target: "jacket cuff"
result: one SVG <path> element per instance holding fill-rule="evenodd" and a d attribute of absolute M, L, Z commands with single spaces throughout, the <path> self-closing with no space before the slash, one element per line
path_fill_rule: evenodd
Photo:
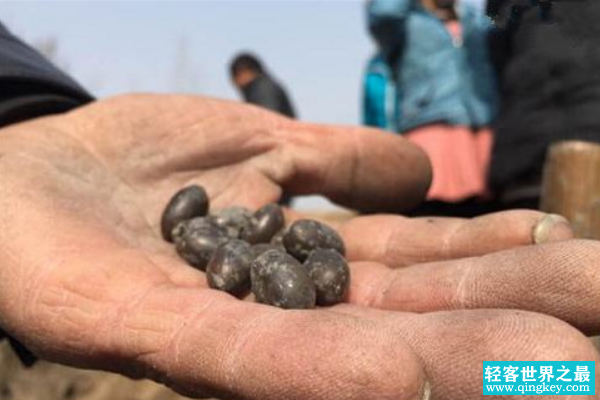
<path fill-rule="evenodd" d="M 0 22 L 0 127 L 46 115 L 64 112 L 92 101 L 93 97 L 71 78 L 58 69 L 35 50 L 13 35 Z"/>

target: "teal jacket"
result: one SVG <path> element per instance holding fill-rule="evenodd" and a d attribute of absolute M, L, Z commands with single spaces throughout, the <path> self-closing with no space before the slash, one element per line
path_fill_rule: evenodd
<path fill-rule="evenodd" d="M 364 76 L 363 87 L 363 123 L 368 126 L 380 128 L 385 130 L 396 131 L 396 92 L 391 70 L 389 65 L 381 55 L 377 54 L 370 59 Z"/>
<path fill-rule="evenodd" d="M 422 7 L 419 0 L 373 0 L 368 3 L 368 22 L 370 31 L 377 42 L 381 52 L 394 68 L 397 92 L 397 128 L 400 133 L 430 123 L 442 122 L 454 125 L 465 125 L 475 128 L 489 125 L 495 116 L 498 106 L 498 99 L 495 72 L 489 56 L 488 35 L 493 22 L 480 11 L 468 3 L 459 4 L 458 14 L 462 28 L 462 42 L 458 43 L 453 39 L 441 21 Z"/>

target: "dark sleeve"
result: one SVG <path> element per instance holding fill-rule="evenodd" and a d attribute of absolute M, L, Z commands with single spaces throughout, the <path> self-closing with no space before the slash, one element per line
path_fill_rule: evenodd
<path fill-rule="evenodd" d="M 245 92 L 245 98 L 247 102 L 257 105 L 293 118 L 296 116 L 290 101 L 282 88 L 269 77 L 261 77 L 254 82 Z"/>
<path fill-rule="evenodd" d="M 282 99 L 283 104 L 282 113 L 283 114 L 291 118 L 297 118 L 297 115 L 290 99 L 283 88 L 280 88 Z"/>
<path fill-rule="evenodd" d="M 247 97 L 246 99 L 249 103 L 257 105 L 280 113 L 284 106 L 279 92 L 276 86 L 267 81 L 267 79 L 260 79 L 247 93 Z"/>
<path fill-rule="evenodd" d="M 93 100 L 92 96 L 88 93 L 72 79 L 60 71 L 41 55 L 9 32 L 0 21 L 0 127 L 45 115 L 61 113 L 87 103 Z"/>
<path fill-rule="evenodd" d="M 42 116 L 65 112 L 94 100 L 87 92 L 73 80 L 59 70 L 33 49 L 11 34 L 0 21 L 0 127 Z M 33 364 L 36 359 L 23 345 L 4 332 L 0 329 L 0 341 L 6 337 L 9 341 L 11 346 L 24 365 L 28 366 Z"/>

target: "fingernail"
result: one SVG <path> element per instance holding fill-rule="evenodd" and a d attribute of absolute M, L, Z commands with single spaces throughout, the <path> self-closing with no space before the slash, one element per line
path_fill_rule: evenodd
<path fill-rule="evenodd" d="M 422 393 L 418 400 L 429 400 L 431 396 L 431 385 L 429 381 L 426 381 L 424 386 L 423 387 Z"/>
<path fill-rule="evenodd" d="M 534 227 L 532 233 L 532 239 L 534 244 L 540 244 L 560 241 L 569 239 L 573 237 L 573 232 L 570 224 L 568 220 L 562 216 L 557 214 L 546 214 Z"/>

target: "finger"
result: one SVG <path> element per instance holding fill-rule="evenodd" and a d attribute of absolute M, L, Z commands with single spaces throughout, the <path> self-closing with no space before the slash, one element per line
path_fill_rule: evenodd
<path fill-rule="evenodd" d="M 341 231 L 347 246 L 349 259 L 377 261 L 392 267 L 400 267 L 417 263 L 475 256 L 518 246 L 569 239 L 574 236 L 567 221 L 559 216 L 541 213 L 536 211 L 519 210 L 491 214 L 472 219 L 446 218 L 407 218 L 399 216 L 379 216 L 356 218 L 343 225 Z"/>
<path fill-rule="evenodd" d="M 240 183 L 242 170 L 229 168 L 234 165 L 244 166 L 245 176 L 255 183 L 257 179 L 248 169 L 258 172 L 293 195 L 308 194 L 322 194 L 341 204 L 366 211 L 405 210 L 418 204 L 426 194 L 431 178 L 430 164 L 424 152 L 401 137 L 373 129 L 353 127 L 338 127 L 304 123 L 287 119 L 266 110 L 237 103 L 191 96 L 166 96 L 138 95 L 107 100 L 79 111 L 77 117 L 81 120 L 98 113 L 115 115 L 98 122 L 104 125 L 94 129 L 109 132 L 123 130 L 123 121 L 127 121 L 127 130 L 104 140 L 96 139 L 97 152 L 102 158 L 116 159 L 124 171 L 132 171 L 136 180 L 155 184 L 157 176 L 181 174 L 196 173 L 200 178 L 209 180 L 215 194 L 224 190 L 223 186 L 232 182 Z M 200 176 L 202 172 L 218 169 L 227 173 L 227 178 L 217 182 L 209 177 Z M 161 144 L 161 152 L 156 152 L 157 142 Z M 144 140 L 139 140 L 140 132 L 144 132 Z"/>
<path fill-rule="evenodd" d="M 135 189 L 143 200 L 150 220 L 156 220 L 170 196 L 184 184 L 199 183 L 205 186 L 217 206 L 238 204 L 255 207 L 278 198 L 282 188 L 291 195 L 321 194 L 340 204 L 365 211 L 401 211 L 414 207 L 424 198 L 431 180 L 431 168 L 425 152 L 399 136 L 368 128 L 326 126 L 293 121 L 266 110 L 237 103 L 193 96 L 168 96 L 136 95 L 110 99 L 82 108 L 71 115 L 63 128 L 73 131 L 72 125 L 79 129 L 71 134 L 80 138 L 100 162 L 109 165 L 127 182 L 135 182 Z M 89 135 L 98 131 L 116 133 L 111 135 Z M 171 177 L 167 183 L 164 179 L 165 175 Z"/>
<path fill-rule="evenodd" d="M 339 204 L 366 212 L 375 211 L 404 211 L 417 205 L 425 197 L 431 178 L 431 171 L 428 159 L 422 151 L 402 138 L 373 129 L 353 127 L 340 127 L 288 122 L 272 133 L 278 144 L 275 150 L 256 160 L 256 164 L 264 173 L 275 181 L 281 183 L 286 191 L 294 195 L 313 194 L 321 194 Z"/>
<path fill-rule="evenodd" d="M 572 327 L 553 318 L 542 315 L 519 311 L 476 310 L 460 312 L 437 313 L 422 316 L 421 322 L 411 327 L 405 325 L 405 338 L 410 342 L 425 364 L 427 372 L 432 375 L 432 399 L 470 399 L 481 398 L 483 386 L 483 360 L 522 361 L 539 361 L 556 360 L 573 361 L 586 360 L 599 361 L 600 357 L 588 339 Z M 522 395 L 515 399 L 532 399 L 530 395 Z M 461 366 L 453 368 L 448 373 L 449 365 Z M 566 396 L 572 400 L 581 396 Z M 596 378 L 600 377 L 600 372 L 596 370 Z"/>
<path fill-rule="evenodd" d="M 214 200 L 216 204 L 240 204 L 256 207 L 278 199 L 282 192 L 292 195 L 320 194 L 339 204 L 365 212 L 378 211 L 403 211 L 413 208 L 423 199 L 427 191 L 431 177 L 429 162 L 419 148 L 401 138 L 372 129 L 349 127 L 339 127 L 303 124 L 282 119 L 270 128 L 257 132 L 239 127 L 235 141 L 229 147 L 240 149 L 239 139 L 251 135 L 258 135 L 263 137 L 252 141 L 243 140 L 242 143 L 257 147 L 245 152 L 251 155 L 242 164 L 212 171 L 208 170 L 199 175 L 191 172 L 180 176 L 190 182 L 206 186 L 219 195 Z"/>
<path fill-rule="evenodd" d="M 444 400 L 482 398 L 483 365 L 481 360 L 520 361 L 540 361 L 555 360 L 566 361 L 589 360 L 600 360 L 600 356 L 585 336 L 567 324 L 549 316 L 516 310 L 475 310 L 440 312 L 416 315 L 383 311 L 375 312 L 371 309 L 346 306 L 336 307 L 336 311 L 344 314 L 381 321 L 383 319 L 398 328 L 398 334 L 409 342 L 425 364 L 427 373 L 431 383 L 431 399 Z M 528 396 L 514 396 L 515 399 L 533 398 Z M 600 377 L 600 371 L 596 371 L 596 378 Z"/>
<path fill-rule="evenodd" d="M 440 310 L 491 308 L 514 308 L 533 311 L 551 315 L 570 323 L 588 335 L 600 334 L 600 241 L 566 241 L 537 246 L 532 246 L 496 253 L 481 257 L 424 264 L 393 270 L 381 264 L 369 263 L 354 263 L 352 271 L 353 277 L 348 299 L 354 303 L 380 308 L 416 312 L 428 312 Z"/>

